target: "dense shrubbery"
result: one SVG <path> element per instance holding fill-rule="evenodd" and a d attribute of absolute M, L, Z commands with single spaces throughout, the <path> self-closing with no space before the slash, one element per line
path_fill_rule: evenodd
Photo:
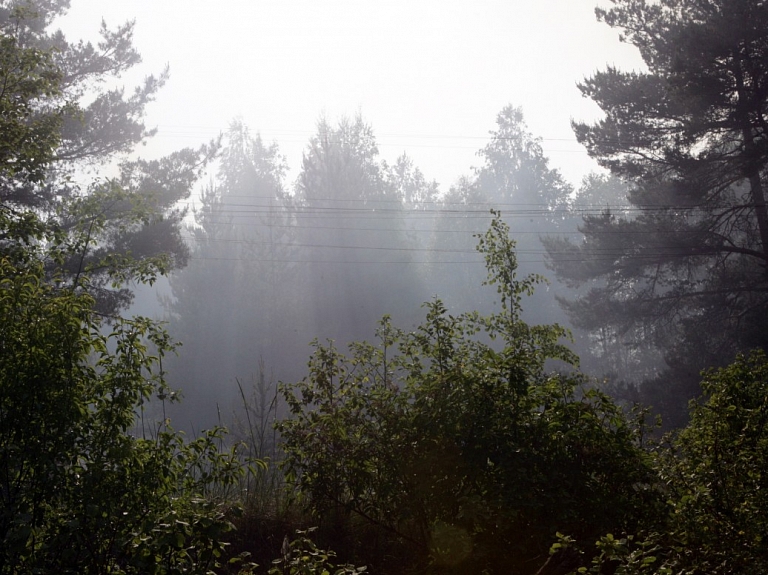
<path fill-rule="evenodd" d="M 232 528 L 223 491 L 238 483 L 243 471 L 235 450 L 221 451 L 221 430 L 214 430 L 189 442 L 161 421 L 147 429 L 135 429 L 137 412 L 154 396 L 169 395 L 162 371 L 162 356 L 174 348 L 162 328 L 149 320 L 112 318 L 110 325 L 94 308 L 94 299 L 84 291 L 59 287 L 46 270 L 72 248 L 28 213 L 21 220 L 4 210 L 0 216 L 6 244 L 0 256 L 0 511 L 0 573 L 54 572 L 59 573 L 205 573 L 219 563 L 226 547 L 225 536 Z"/>
<path fill-rule="evenodd" d="M 284 468 L 297 502 L 313 515 L 297 522 L 317 521 L 319 542 L 376 571 L 450 573 L 535 573 L 563 573 L 580 567 L 596 574 L 611 569 L 623 573 L 763 573 L 767 567 L 764 469 L 768 460 L 768 361 L 758 352 L 704 378 L 705 399 L 693 406 L 690 426 L 662 442 L 649 442 L 643 427 L 606 396 L 588 386 L 574 368 L 576 359 L 558 340 L 566 334 L 559 326 L 529 326 L 520 319 L 521 300 L 539 278 L 516 278 L 513 244 L 499 218 L 479 243 L 501 303 L 497 314 L 450 316 L 438 300 L 427 305 L 426 321 L 412 333 L 400 332 L 385 318 L 379 330 L 380 344 L 355 343 L 348 358 L 330 346 L 316 345 L 307 380 L 282 387 L 293 417 L 280 423 L 286 457 Z M 234 449 L 224 449 L 219 429 L 188 442 L 163 421 L 136 429 L 136 415 L 152 396 L 168 396 L 161 358 L 174 348 L 162 328 L 143 318 L 105 320 L 86 291 L 60 285 L 50 270 L 75 245 L 32 215 L 2 212 L 5 243 L 0 264 L 0 491 L 0 572 L 191 573 L 224 569 L 240 487 L 245 468 Z M 354 573 L 355 567 L 341 565 L 301 533 L 278 560 L 261 568 L 276 573 Z M 279 537 L 294 529 L 284 521 Z"/>
<path fill-rule="evenodd" d="M 627 573 L 763 573 L 768 567 L 768 554 L 764 537 L 766 527 L 765 472 L 768 455 L 768 363 L 761 352 L 742 358 L 728 368 L 708 373 L 703 380 L 705 399 L 692 405 L 690 425 L 676 434 L 650 440 L 640 412 L 634 418 L 606 396 L 592 388 L 570 367 L 576 360 L 557 340 L 565 334 L 559 326 L 530 326 L 519 320 L 521 297 L 530 291 L 538 278 L 516 279 L 514 250 L 503 223 L 496 219 L 478 247 L 486 254 L 490 283 L 497 285 L 502 309 L 488 318 L 471 313 L 451 317 L 439 301 L 428 304 L 426 321 L 412 333 L 402 333 L 384 320 L 379 331 L 379 345 L 354 344 L 346 357 L 331 345 L 316 345 L 306 380 L 282 387 L 293 416 L 280 424 L 286 452 L 285 469 L 296 496 L 322 525 L 320 533 L 358 559 L 384 571 L 446 573 L 529 573 L 606 572 Z M 560 360 L 560 371 L 547 370 L 552 359 Z"/>
<path fill-rule="evenodd" d="M 126 102 L 121 91 L 99 92 L 90 108 L 77 103 L 87 83 L 131 67 L 139 60 L 131 45 L 131 25 L 105 35 L 105 55 L 97 56 L 87 45 L 60 42 L 57 52 L 48 51 L 47 24 L 67 9 L 67 0 L 42 3 L 0 3 L 0 72 L 8 89 L 0 95 L 0 453 L 0 573 L 204 573 L 238 570 L 243 557 L 228 548 L 250 542 L 234 535 L 240 505 L 253 514 L 285 513 L 292 519 L 271 524 L 283 546 L 259 569 L 271 575 L 354 574 L 364 571 L 343 561 L 368 564 L 373 572 L 513 574 L 618 573 L 628 574 L 761 573 L 768 571 L 766 471 L 768 463 L 768 360 L 758 351 L 704 377 L 704 399 L 691 405 L 691 423 L 677 434 L 649 442 L 641 413 L 627 412 L 578 374 L 577 359 L 561 341 L 568 333 L 557 325 L 530 326 L 521 319 L 522 301 L 542 278 L 518 278 L 513 242 L 498 214 L 478 244 L 499 297 L 499 310 L 485 317 L 474 311 L 452 316 L 438 299 L 426 305 L 426 320 L 409 334 L 382 320 L 377 345 L 356 342 L 345 356 L 331 344 L 315 344 L 307 379 L 281 387 L 292 417 L 279 423 L 290 499 L 268 503 L 258 498 L 275 497 L 280 476 L 253 474 L 266 444 L 263 420 L 244 437 L 249 449 L 227 448 L 220 428 L 188 441 L 165 420 L 138 419 L 153 397 L 163 402 L 175 395 L 166 385 L 163 358 L 175 348 L 162 326 L 146 319 L 107 315 L 130 301 L 129 281 L 149 281 L 187 258 L 178 227 L 182 214 L 173 204 L 188 193 L 206 149 L 180 152 L 160 162 L 124 162 L 119 179 L 96 182 L 83 194 L 71 179 L 79 161 L 113 159 L 115 151 L 126 151 L 146 136 L 140 115 L 166 77 L 151 78 Z M 320 523 L 317 532 L 299 531 L 292 541 L 285 535 L 307 521 Z M 89 133 L 102 113 L 110 118 L 103 133 Z M 84 140 L 96 142 L 89 152 L 78 148 Z M 259 407 L 244 414 L 264 414 L 264 396 Z"/>
<path fill-rule="evenodd" d="M 497 218 L 479 244 L 488 261 L 489 283 L 498 286 L 501 310 L 487 318 L 474 313 L 451 317 L 439 301 L 428 304 L 426 321 L 413 333 L 401 333 L 384 320 L 379 331 L 380 345 L 355 344 L 348 359 L 331 346 L 316 345 L 307 380 L 283 388 L 293 418 L 280 423 L 286 451 L 285 468 L 301 499 L 323 522 L 336 522 L 335 538 L 346 546 L 348 538 L 373 529 L 398 543 L 416 563 L 441 573 L 464 572 L 526 573 L 543 562 L 558 530 L 569 533 L 584 547 L 603 533 L 641 526 L 662 501 L 655 488 L 650 456 L 640 447 L 640 431 L 606 395 L 582 387 L 584 380 L 571 369 L 576 359 L 558 340 L 566 334 L 560 326 L 529 326 L 520 319 L 522 295 L 530 293 L 539 278 L 516 279 L 516 259 L 506 226 Z M 560 360 L 560 373 L 546 369 L 550 360 Z"/>
<path fill-rule="evenodd" d="M 708 372 L 701 383 L 707 399 L 691 404 L 691 423 L 659 451 L 656 461 L 657 483 L 665 490 L 666 506 L 661 515 L 658 530 L 619 537 L 604 537 L 597 543 L 600 553 L 589 572 L 601 573 L 607 564 L 619 565 L 616 572 L 628 575 L 651 573 L 761 574 L 768 570 L 768 545 L 765 535 L 768 524 L 766 489 L 768 482 L 768 361 L 762 352 L 755 352 L 748 356 L 741 356 L 729 367 Z"/>

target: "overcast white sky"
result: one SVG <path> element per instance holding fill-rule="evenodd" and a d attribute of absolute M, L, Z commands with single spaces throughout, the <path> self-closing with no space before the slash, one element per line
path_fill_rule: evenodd
<path fill-rule="evenodd" d="M 429 179 L 437 179 L 443 190 L 478 163 L 475 153 L 486 143 L 498 112 L 509 103 L 522 106 L 531 131 L 544 139 L 543 146 L 551 161 L 574 185 L 595 166 L 573 138 L 569 120 L 598 118 L 597 106 L 582 98 L 575 83 L 609 63 L 627 69 L 641 66 L 635 49 L 619 43 L 617 32 L 595 20 L 595 0 L 205 0 L 73 0 L 69 15 L 59 23 L 71 38 L 94 38 L 103 17 L 111 27 L 130 19 L 136 19 L 135 43 L 144 60 L 136 76 L 125 78 L 128 90 L 136 79 L 170 65 L 171 79 L 149 110 L 148 123 L 160 132 L 141 155 L 153 156 L 201 143 L 223 131 L 236 115 L 269 141 L 277 140 L 295 175 L 305 146 L 322 113 L 331 120 L 360 112 L 374 129 L 382 156 L 390 162 L 405 150 Z"/>

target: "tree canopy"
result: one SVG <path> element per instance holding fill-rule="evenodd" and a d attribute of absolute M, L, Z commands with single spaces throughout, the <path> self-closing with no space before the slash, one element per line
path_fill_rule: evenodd
<path fill-rule="evenodd" d="M 39 2 L 7 0 L 0 3 L 0 55 L 4 89 L 0 95 L 3 137 L 0 147 L 0 200 L 4 210 L 33 210 L 65 233 L 77 233 L 82 229 L 92 229 L 90 240 L 55 268 L 69 272 L 59 278 L 83 290 L 87 287 L 77 282 L 86 268 L 90 272 L 89 292 L 96 297 L 104 313 L 113 313 L 129 304 L 133 295 L 128 287 L 112 288 L 110 276 L 115 269 L 115 258 L 128 258 L 158 273 L 186 264 L 188 250 L 179 233 L 184 211 L 177 202 L 187 198 L 203 167 L 215 150 L 215 144 L 182 150 L 160 159 L 146 160 L 129 155 L 155 131 L 144 126 L 144 112 L 168 78 L 168 70 L 148 77 L 130 93 L 113 82 L 142 61 L 133 44 L 133 22 L 112 28 L 102 24 L 99 43 L 69 41 L 60 30 L 51 29 L 57 18 L 67 12 L 69 0 Z M 92 178 L 92 169 L 111 166 L 116 175 Z"/>
<path fill-rule="evenodd" d="M 557 325 L 529 325 L 521 319 L 522 300 L 540 279 L 535 276 L 517 278 L 517 264 L 509 229 L 497 216 L 478 244 L 489 269 L 487 283 L 498 289 L 497 311 L 485 317 L 473 311 L 453 317 L 438 299 L 427 305 L 426 320 L 411 333 L 397 330 L 386 317 L 379 330 L 379 345 L 355 343 L 346 358 L 333 344 L 316 346 L 305 380 L 282 387 L 292 417 L 280 423 L 286 454 L 285 468 L 302 501 L 331 529 L 337 542 L 349 541 L 345 526 L 360 525 L 356 532 L 378 530 L 401 544 L 386 552 L 396 555 L 406 549 L 412 563 L 443 573 L 530 573 L 543 562 L 558 530 L 567 532 L 588 546 L 605 531 L 634 528 L 657 501 L 657 494 L 642 487 L 651 483 L 651 469 L 637 442 L 636 429 L 617 406 L 598 391 L 580 392 L 581 377 L 547 370 L 545 363 L 560 360 L 565 367 L 577 360 L 560 340 L 567 332 Z"/>
<path fill-rule="evenodd" d="M 208 431 L 189 443 L 164 421 L 148 422 L 146 427 L 136 427 L 136 418 L 152 400 L 174 396 L 164 378 L 163 357 L 175 348 L 162 327 L 144 318 L 114 320 L 109 328 L 91 296 L 49 281 L 45 270 L 48 260 L 66 253 L 67 247 L 48 232 L 32 236 L 49 244 L 49 248 L 26 247 L 23 258 L 0 257 L 0 494 L 0 573 L 205 573 L 217 565 L 226 547 L 225 536 L 233 527 L 227 515 L 228 508 L 212 491 L 222 495 L 238 481 L 243 471 L 235 450 L 220 452 L 221 430 Z"/>
<path fill-rule="evenodd" d="M 130 297 L 129 282 L 150 282 L 179 261 L 183 251 L 177 226 L 182 212 L 172 207 L 192 186 L 201 153 L 187 150 L 160 161 L 125 160 L 116 178 L 102 178 L 81 189 L 75 177 L 87 162 L 101 164 L 130 149 L 148 134 L 139 120 L 161 81 L 151 78 L 126 100 L 121 90 L 99 90 L 100 83 L 139 61 L 130 41 L 132 25 L 102 31 L 103 41 L 96 47 L 86 43 L 69 44 L 60 32 L 48 33 L 47 28 L 69 5 L 65 0 L 45 2 L 0 2 L 0 69 L 4 90 L 0 91 L 0 373 L 0 573 L 206 573 L 220 565 L 227 534 L 233 527 L 224 497 L 244 472 L 235 449 L 221 450 L 222 430 L 211 430 L 190 441 L 172 429 L 167 419 L 137 422 L 151 401 L 169 402 L 175 395 L 166 382 L 162 359 L 176 348 L 161 326 L 145 318 L 126 319 L 114 314 Z"/>
<path fill-rule="evenodd" d="M 628 72 L 609 67 L 580 83 L 583 94 L 597 103 L 606 116 L 595 124 L 573 123 L 577 138 L 597 161 L 629 185 L 627 213 L 608 211 L 583 218 L 581 244 L 550 238 L 547 243 L 550 261 L 559 276 L 573 283 L 593 286 L 585 295 L 565 305 L 576 321 L 591 330 L 608 325 L 623 335 L 633 330 L 665 351 L 669 365 L 696 378 L 699 368 L 729 360 L 738 351 L 768 344 L 765 318 L 768 302 L 768 216 L 764 191 L 768 162 L 766 115 L 768 107 L 768 5 L 737 0 L 647 2 L 643 0 L 614 0 L 612 8 L 596 10 L 599 18 L 622 33 L 622 39 L 640 49 L 646 69 Z"/>
<path fill-rule="evenodd" d="M 763 2 L 617 0 L 597 14 L 642 51 L 648 69 L 638 72 L 600 71 L 581 85 L 603 108 L 607 117 L 593 125 L 575 124 L 578 137 L 613 175 L 588 177 L 576 194 L 547 160 L 518 108 L 504 107 L 475 173 L 457 182 L 445 199 L 405 154 L 391 166 L 381 159 L 372 130 L 359 116 L 332 126 L 323 119 L 307 147 L 294 195 L 286 191 L 283 155 L 236 120 L 225 137 L 219 169 L 182 239 L 179 200 L 185 198 L 216 144 L 150 161 L 133 157 L 134 146 L 150 135 L 142 116 L 167 76 L 148 77 L 132 94 L 108 86 L 140 61 L 131 39 L 133 24 L 103 29 L 99 44 L 72 43 L 50 28 L 69 5 L 66 0 L 0 2 L 0 132 L 0 573 L 203 573 L 236 571 L 239 557 L 224 565 L 240 503 L 252 504 L 246 527 L 272 528 L 268 539 L 279 542 L 291 522 L 320 524 L 283 540 L 282 557 L 261 568 L 270 574 L 363 573 L 345 559 L 361 559 L 384 572 L 458 574 L 673 573 L 763 573 L 768 569 L 766 475 L 768 460 L 768 363 L 764 351 L 736 352 L 766 345 L 765 313 L 768 267 L 764 182 L 768 174 L 764 115 L 767 12 Z M 374 343 L 315 342 L 305 378 L 279 386 L 291 416 L 278 422 L 288 499 L 264 482 L 241 480 L 266 464 L 251 455 L 278 437 L 265 438 L 279 396 L 245 406 L 251 453 L 225 444 L 219 427 L 188 440 L 171 425 L 165 405 L 179 396 L 168 384 L 169 356 L 177 347 L 159 323 L 116 314 L 129 300 L 131 282 L 148 282 L 186 260 L 188 240 L 197 260 L 173 281 L 172 319 L 190 346 L 175 368 L 202 388 L 264 367 L 258 356 L 296 366 L 298 330 L 349 341 L 388 310 L 406 322 L 405 330 L 385 315 Z M 678 382 L 685 369 L 736 360 L 706 373 L 687 428 L 656 441 L 644 423 L 646 412 L 624 409 L 582 375 L 566 329 L 553 322 L 527 322 L 522 304 L 544 280 L 535 265 L 519 266 L 516 249 L 530 253 L 537 245 L 535 220 L 568 231 L 567 205 L 585 213 L 582 244 L 547 239 L 552 266 L 564 280 L 582 288 L 580 299 L 565 304 L 579 326 L 599 331 L 590 341 L 607 370 L 653 377 L 652 356 L 662 348 Z M 468 306 L 465 290 L 456 290 L 465 312 L 432 299 L 419 324 L 410 323 L 421 282 L 455 284 L 455 268 L 441 276 L 411 266 L 429 243 L 443 254 L 463 253 L 470 217 L 490 221 L 489 230 L 475 235 L 491 289 Z M 338 560 L 307 537 L 326 537 L 345 556 Z M 511 207 L 508 221 L 488 206 Z M 625 195 L 628 203 L 593 212 Z M 235 542 L 253 544 L 248 530 Z"/>

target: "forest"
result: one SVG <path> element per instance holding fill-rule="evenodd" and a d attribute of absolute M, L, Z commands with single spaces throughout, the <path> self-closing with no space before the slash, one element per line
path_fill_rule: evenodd
<path fill-rule="evenodd" d="M 763 574 L 768 569 L 768 244 L 768 4 L 760 0 L 612 0 L 595 15 L 642 55 L 643 71 L 607 67 L 578 82 L 579 91 L 603 111 L 597 122 L 572 121 L 574 136 L 601 168 L 574 185 L 555 168 L 517 105 L 502 108 L 473 168 L 444 190 L 406 155 L 387 162 L 363 113 L 339 118 L 320 116 L 293 181 L 280 146 L 237 117 L 219 138 L 151 160 L 139 156 L 141 145 L 156 134 L 144 123 L 146 109 L 170 80 L 166 69 L 126 91 L 124 80 L 142 61 L 133 40 L 134 22 L 101 29 L 98 43 L 70 39 L 55 26 L 70 0 L 0 0 L 0 573 L 355 575 Z"/>

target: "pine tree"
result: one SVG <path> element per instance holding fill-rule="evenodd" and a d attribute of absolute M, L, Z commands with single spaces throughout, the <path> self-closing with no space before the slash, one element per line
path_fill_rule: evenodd
<path fill-rule="evenodd" d="M 179 408 L 187 414 L 196 410 L 196 420 L 216 423 L 217 413 L 213 404 L 229 393 L 231 399 L 236 391 L 235 377 L 246 383 L 258 372 L 260 358 L 271 373 L 279 361 L 278 356 L 289 356 L 288 325 L 293 323 L 295 302 L 291 295 L 295 288 L 291 240 L 292 233 L 290 203 L 284 188 L 286 165 L 277 145 L 265 143 L 259 134 L 252 134 L 241 120 L 234 120 L 224 138 L 216 177 L 202 192 L 202 205 L 194 212 L 195 222 L 187 228 L 191 246 L 190 264 L 170 277 L 172 294 L 164 303 L 169 314 L 170 332 L 185 345 L 183 357 L 171 362 L 173 382 L 184 391 L 186 401 Z M 306 348 L 306 340 L 297 352 L 295 357 L 302 357 Z"/>
<path fill-rule="evenodd" d="M 389 312 L 394 317 L 409 317 L 425 298 L 419 289 L 418 275 L 412 263 L 413 246 L 406 234 L 406 208 L 403 188 L 380 156 L 373 129 L 358 115 L 354 120 L 342 119 L 335 127 L 325 120 L 318 122 L 317 134 L 311 138 L 303 159 L 302 169 L 296 187 L 296 208 L 297 240 L 302 262 L 299 282 L 303 289 L 302 303 L 305 307 L 308 332 L 314 336 L 348 342 L 371 333 L 378 319 Z"/>
<path fill-rule="evenodd" d="M 582 284 L 598 279 L 603 281 L 566 307 L 585 326 L 595 330 L 608 325 L 625 334 L 634 331 L 663 350 L 677 381 L 696 381 L 701 367 L 730 360 L 738 350 L 768 346 L 766 315 L 768 303 L 768 217 L 764 188 L 768 170 L 768 7 L 764 2 L 739 0 L 665 1 L 614 0 L 612 9 L 597 9 L 598 18 L 621 31 L 622 39 L 639 48 L 647 70 L 624 72 L 611 67 L 585 80 L 579 88 L 605 112 L 605 118 L 593 124 L 574 123 L 577 138 L 598 162 L 630 185 L 630 213 L 619 214 L 609 210 L 583 218 L 581 245 L 552 239 L 548 246 L 551 263 L 560 277 Z M 696 391 L 692 386 L 680 393 L 683 397 Z M 584 262 L 574 267 L 573 259 Z"/>
<path fill-rule="evenodd" d="M 0 200 L 3 209 L 19 213 L 31 209 L 74 238 L 82 231 L 101 231 L 49 272 L 67 271 L 68 283 L 97 297 L 103 311 L 113 313 L 126 306 L 133 297 L 129 288 L 113 289 L 117 269 L 130 258 L 147 278 L 185 264 L 189 253 L 179 231 L 184 212 L 177 204 L 188 196 L 205 163 L 215 151 L 215 145 L 182 150 L 162 159 L 146 160 L 129 157 L 137 146 L 155 133 L 144 125 L 144 112 L 168 78 L 168 70 L 148 77 L 130 93 L 109 86 L 142 61 L 133 44 L 133 22 L 112 29 L 102 24 L 100 41 L 95 45 L 89 42 L 69 42 L 62 31 L 50 29 L 56 19 L 67 12 L 69 0 L 3 0 L 0 4 L 0 71 L 5 89 L 0 97 L 2 140 L 0 147 Z M 119 167 L 115 177 L 92 178 L 93 171 L 111 165 Z M 87 270 L 89 278 L 87 284 L 82 280 Z"/>

